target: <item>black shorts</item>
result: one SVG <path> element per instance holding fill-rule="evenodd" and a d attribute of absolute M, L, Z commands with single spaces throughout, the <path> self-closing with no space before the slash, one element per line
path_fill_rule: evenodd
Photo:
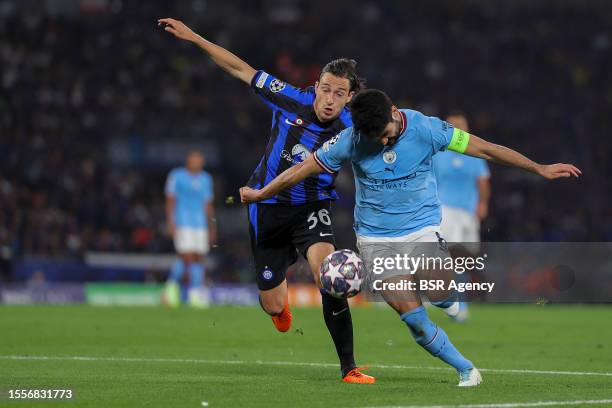
<path fill-rule="evenodd" d="M 331 220 L 330 201 L 325 200 L 296 206 L 273 204 L 249 204 L 248 209 L 249 226 L 252 249 L 255 262 L 257 286 L 261 290 L 268 290 L 276 287 L 283 282 L 287 268 L 297 260 L 299 251 L 305 258 L 308 249 L 312 244 L 323 242 L 331 243 L 335 248 L 335 241 Z"/>

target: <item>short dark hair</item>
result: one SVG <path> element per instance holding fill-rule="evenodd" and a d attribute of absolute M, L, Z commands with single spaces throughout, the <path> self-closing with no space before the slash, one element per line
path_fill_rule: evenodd
<path fill-rule="evenodd" d="M 357 63 L 355 60 L 346 58 L 340 58 L 329 62 L 322 69 L 319 79 L 326 73 L 329 73 L 335 76 L 348 79 L 350 84 L 350 91 L 358 92 L 365 87 L 365 80 L 357 75 Z"/>
<path fill-rule="evenodd" d="M 187 151 L 187 156 L 197 155 L 204 156 L 203 152 L 197 149 L 191 149 Z"/>
<path fill-rule="evenodd" d="M 378 138 L 388 124 L 392 120 L 391 109 L 393 105 L 391 99 L 382 91 L 375 89 L 370 89 L 359 92 L 353 99 L 350 108 L 354 129 L 366 137 L 372 139 Z"/>

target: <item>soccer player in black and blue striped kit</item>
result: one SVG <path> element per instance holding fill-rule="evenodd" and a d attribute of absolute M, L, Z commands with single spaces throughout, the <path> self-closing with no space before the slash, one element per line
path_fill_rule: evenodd
<path fill-rule="evenodd" d="M 298 89 L 263 71 L 258 71 L 229 51 L 204 39 L 178 20 L 167 18 L 158 20 L 159 25 L 176 37 L 196 44 L 220 67 L 233 76 L 250 85 L 257 94 L 273 111 L 271 135 L 265 154 L 247 184 L 256 190 L 263 187 L 286 169 L 302 162 L 332 137 L 352 124 L 347 106 L 354 94 L 362 88 L 362 82 L 356 72 L 356 62 L 348 59 L 333 60 L 324 67 L 315 86 L 304 90 Z M 249 205 L 248 210 L 249 227 L 261 305 L 264 311 L 270 315 L 277 330 L 285 332 L 290 329 L 292 318 L 287 299 L 287 282 L 285 276 L 287 268 L 297 260 L 298 252 L 307 259 L 316 282 L 320 284 L 319 269 L 324 258 L 336 249 L 329 204 L 338 197 L 333 187 L 335 175 L 320 174 L 308 178 L 291 188 L 262 202 Z M 369 384 L 376 382 L 374 378 L 361 372 L 354 362 L 352 320 L 347 300 L 335 298 L 321 290 L 324 318 L 339 356 L 343 382 Z"/>

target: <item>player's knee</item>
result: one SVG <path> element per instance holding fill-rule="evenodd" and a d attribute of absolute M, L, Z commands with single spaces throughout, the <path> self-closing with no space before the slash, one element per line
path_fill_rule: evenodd
<path fill-rule="evenodd" d="M 283 310 L 285 305 L 280 303 L 273 303 L 272 305 L 264 306 L 264 311 L 268 314 L 272 316 L 275 316 L 281 314 Z"/>
<path fill-rule="evenodd" d="M 414 309 L 419 306 L 413 300 L 409 301 L 397 299 L 392 296 L 385 300 L 389 306 L 401 316 L 405 313 Z"/>
<path fill-rule="evenodd" d="M 270 299 L 260 298 L 260 303 L 264 311 L 268 314 L 272 316 L 280 314 L 283 310 L 285 306 L 285 302 L 284 299 L 276 299 L 274 298 Z"/>

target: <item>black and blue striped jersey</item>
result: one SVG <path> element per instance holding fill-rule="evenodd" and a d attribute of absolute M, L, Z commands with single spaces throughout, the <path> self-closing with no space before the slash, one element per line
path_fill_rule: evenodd
<path fill-rule="evenodd" d="M 327 141 L 345 128 L 352 126 L 350 114 L 346 107 L 337 119 L 327 122 L 320 122 L 315 114 L 313 104 L 315 97 L 314 88 L 298 89 L 263 71 L 258 71 L 251 82 L 251 86 L 255 91 L 273 111 L 271 133 L 264 155 L 248 182 L 248 186 L 259 189 L 266 185 L 281 173 L 292 166 L 303 161 Z M 335 174 L 322 173 L 308 178 L 293 187 L 280 193 L 276 196 L 261 203 L 268 204 L 281 204 L 298 205 L 323 200 L 336 200 L 337 195 L 334 189 Z"/>

